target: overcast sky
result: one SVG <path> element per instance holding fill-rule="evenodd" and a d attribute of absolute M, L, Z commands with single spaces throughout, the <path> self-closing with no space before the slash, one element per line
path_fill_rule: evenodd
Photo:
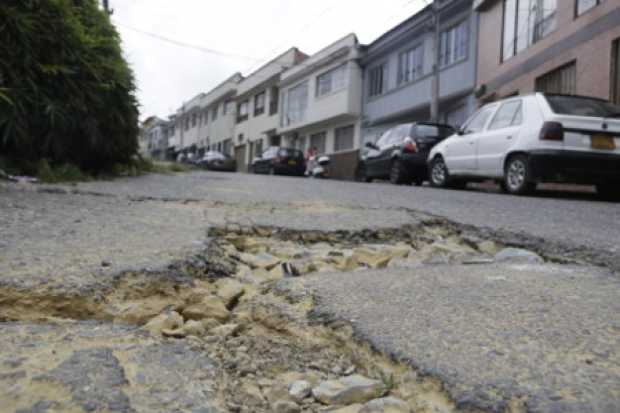
<path fill-rule="evenodd" d="M 206 92 L 237 71 L 245 75 L 292 46 L 298 46 L 304 53 L 312 54 L 348 33 L 355 32 L 362 43 L 368 43 L 422 8 L 428 0 L 223 0 L 109 0 L 114 12 L 112 19 L 122 36 L 124 52 L 136 74 L 142 118 L 152 115 L 166 117 L 187 100 L 201 92 Z M 145 33 L 150 33 L 179 42 L 225 53 L 220 55 L 170 43 Z"/>

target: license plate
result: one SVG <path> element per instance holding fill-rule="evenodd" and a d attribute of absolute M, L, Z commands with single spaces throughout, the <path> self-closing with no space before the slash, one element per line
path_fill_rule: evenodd
<path fill-rule="evenodd" d="M 297 162 L 293 160 L 289 160 L 288 163 L 290 165 L 296 165 L 297 163 Z"/>
<path fill-rule="evenodd" d="M 593 149 L 606 150 L 614 150 L 616 147 L 614 139 L 612 136 L 604 135 L 601 134 L 597 135 L 591 135 L 591 146 Z"/>

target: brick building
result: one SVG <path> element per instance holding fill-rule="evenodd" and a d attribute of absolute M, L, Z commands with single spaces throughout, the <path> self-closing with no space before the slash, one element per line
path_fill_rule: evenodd
<path fill-rule="evenodd" d="M 539 91 L 592 96 L 610 100 L 620 103 L 620 0 L 476 0 L 473 7 L 479 14 L 479 38 L 477 73 L 477 97 L 483 102 L 517 94 Z"/>

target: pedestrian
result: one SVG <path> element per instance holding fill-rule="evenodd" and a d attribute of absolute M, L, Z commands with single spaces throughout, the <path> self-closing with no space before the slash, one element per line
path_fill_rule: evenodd
<path fill-rule="evenodd" d="M 313 146 L 312 146 L 307 149 L 305 157 L 306 165 L 306 176 L 310 176 L 312 173 L 313 168 L 315 167 L 316 161 L 317 152 L 317 148 Z"/>

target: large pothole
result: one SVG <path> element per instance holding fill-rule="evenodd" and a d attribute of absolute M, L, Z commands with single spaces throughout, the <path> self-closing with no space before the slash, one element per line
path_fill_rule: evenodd
<path fill-rule="evenodd" d="M 0 321 L 49 323 L 89 320 L 132 324 L 150 332 L 150 338 L 167 341 L 186 340 L 205 354 L 219 366 L 214 383 L 218 406 L 222 411 L 241 412 L 313 412 L 324 411 L 355 412 L 449 412 L 457 410 L 437 380 L 418 374 L 409 366 L 379 354 L 357 340 L 350 325 L 345 322 L 319 322 L 315 316 L 316 304 L 312 295 L 303 290 L 284 290 L 278 281 L 286 277 L 298 277 L 317 272 L 333 273 L 392 267 L 415 267 L 427 265 L 458 263 L 484 264 L 492 261 L 503 246 L 492 241 L 474 242 L 468 241 L 451 228 L 438 225 L 356 232 L 306 232 L 260 227 L 245 228 L 232 226 L 212 230 L 208 257 L 196 257 L 168 272 L 131 272 L 120 275 L 111 286 L 81 294 L 50 293 L 43 288 L 36 290 L 0 289 Z M 541 259 L 533 254 L 520 259 Z"/>

